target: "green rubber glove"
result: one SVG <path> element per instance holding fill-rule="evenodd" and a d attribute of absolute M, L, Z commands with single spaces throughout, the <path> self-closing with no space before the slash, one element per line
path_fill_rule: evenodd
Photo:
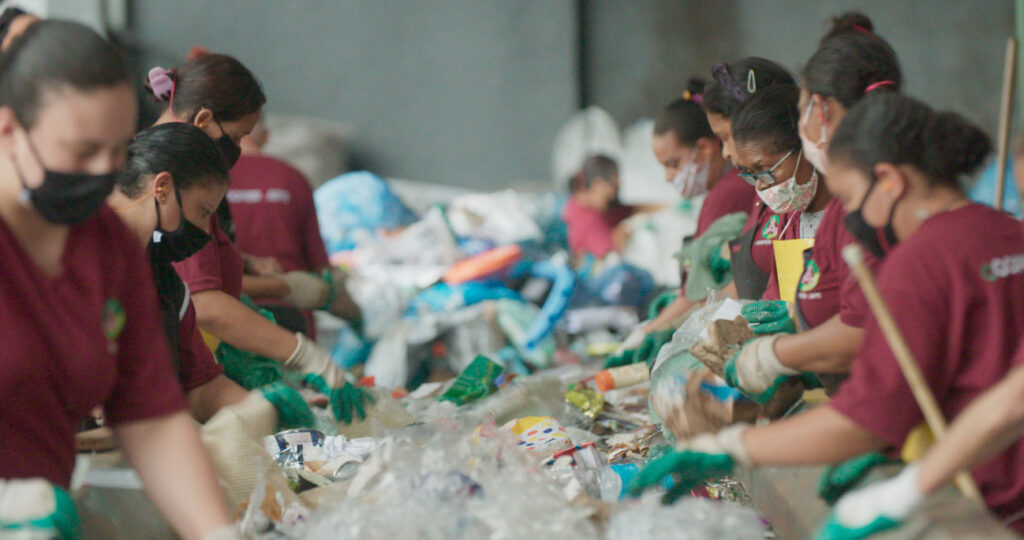
<path fill-rule="evenodd" d="M 901 522 L 882 516 L 878 516 L 871 522 L 864 526 L 853 528 L 847 527 L 841 524 L 833 514 L 828 519 L 816 536 L 817 540 L 858 540 L 866 538 L 881 532 L 897 528 L 901 525 Z"/>
<path fill-rule="evenodd" d="M 731 270 L 731 262 L 721 256 L 721 249 L 718 249 L 711 252 L 708 256 L 707 263 L 713 278 L 716 282 L 723 282 Z"/>
<path fill-rule="evenodd" d="M 754 302 L 745 306 L 741 310 L 742 316 L 747 320 L 755 334 L 762 335 L 781 333 L 796 333 L 795 323 L 790 316 L 787 303 L 780 299 Z"/>
<path fill-rule="evenodd" d="M 884 456 L 876 452 L 871 452 L 851 459 L 837 465 L 826 467 L 819 481 L 818 494 L 830 506 L 835 504 L 845 494 L 855 488 L 868 473 L 876 466 L 890 461 Z"/>
<path fill-rule="evenodd" d="M 820 540 L 852 540 L 864 538 L 879 532 L 899 527 L 922 503 L 926 497 L 917 486 L 919 471 L 919 465 L 909 465 L 895 477 L 851 492 L 841 497 L 836 503 L 831 514 L 816 536 Z"/>
<path fill-rule="evenodd" d="M 657 318 L 663 310 L 674 302 L 679 295 L 679 291 L 669 291 L 662 293 L 653 300 L 649 306 L 648 313 L 648 319 L 653 320 Z"/>
<path fill-rule="evenodd" d="M 360 419 L 366 418 L 365 405 L 374 401 L 373 395 L 347 381 L 341 387 L 332 389 L 323 378 L 317 375 L 309 374 L 304 377 L 304 381 L 328 397 L 335 419 L 350 424 L 357 414 Z"/>
<path fill-rule="evenodd" d="M 666 343 L 670 342 L 675 332 L 673 328 L 663 331 L 653 332 L 647 335 L 637 352 L 637 361 L 644 361 L 650 367 L 657 358 L 661 349 Z"/>
<path fill-rule="evenodd" d="M 735 466 L 733 458 L 727 454 L 711 454 L 689 450 L 673 450 L 648 463 L 632 480 L 627 487 L 629 494 L 636 495 L 649 488 L 660 485 L 665 477 L 672 476 L 674 480 L 673 487 L 663 496 L 662 503 L 671 505 L 678 499 L 704 482 L 718 478 L 731 473 Z"/>
<path fill-rule="evenodd" d="M 69 494 L 63 489 L 39 478 L 0 480 L 0 538 L 55 538 L 63 540 L 76 540 L 82 538 L 81 522 L 75 506 Z"/>
<path fill-rule="evenodd" d="M 308 428 L 314 426 L 314 416 L 305 400 L 299 392 L 281 382 L 273 382 L 259 388 L 264 397 L 277 409 L 280 429 Z"/>
<path fill-rule="evenodd" d="M 626 488 L 628 492 L 635 495 L 647 489 L 661 484 L 664 478 L 671 476 L 675 484 L 665 495 L 661 501 L 665 504 L 670 504 L 704 482 L 730 474 L 737 464 L 745 466 L 751 465 L 747 452 L 742 439 L 743 434 L 750 426 L 746 424 L 735 424 L 715 433 L 705 433 L 683 442 L 679 446 L 647 464 L 633 479 Z"/>
<path fill-rule="evenodd" d="M 610 356 L 605 361 L 603 365 L 603 369 L 608 369 L 632 364 L 638 361 L 637 358 L 637 349 L 628 349 L 619 354 Z"/>
<path fill-rule="evenodd" d="M 486 396 L 497 390 L 495 381 L 502 371 L 502 367 L 482 355 L 476 357 L 472 363 L 460 373 L 453 384 L 438 400 L 450 401 L 458 405 L 462 405 Z"/>

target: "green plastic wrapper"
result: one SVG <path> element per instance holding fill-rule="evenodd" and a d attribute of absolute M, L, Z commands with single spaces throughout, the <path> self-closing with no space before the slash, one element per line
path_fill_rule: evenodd
<path fill-rule="evenodd" d="M 566 394 L 565 401 L 579 409 L 585 416 L 591 419 L 595 419 L 603 409 L 604 403 L 604 395 L 596 390 L 583 387 L 585 388 L 572 388 Z"/>
<path fill-rule="evenodd" d="M 460 373 L 453 384 L 438 400 L 453 402 L 457 405 L 463 405 L 494 393 L 497 389 L 495 381 L 504 369 L 500 366 L 482 355 L 476 357 L 473 362 Z"/>

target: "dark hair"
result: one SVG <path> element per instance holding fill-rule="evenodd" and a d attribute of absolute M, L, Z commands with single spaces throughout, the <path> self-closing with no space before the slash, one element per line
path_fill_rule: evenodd
<path fill-rule="evenodd" d="M 612 177 L 618 174 L 619 170 L 617 162 L 612 158 L 606 155 L 599 154 L 590 156 L 585 159 L 579 172 L 570 180 L 570 191 L 575 192 L 590 187 L 595 179 L 600 178 L 611 181 Z"/>
<path fill-rule="evenodd" d="M 187 113 L 189 119 L 193 118 L 201 108 L 209 108 L 218 121 L 233 121 L 260 110 L 267 101 L 260 84 L 249 70 L 235 58 L 226 55 L 210 53 L 189 60 L 180 67 L 168 70 L 168 75 L 174 83 L 173 102 L 168 104 L 178 114 Z M 144 86 L 157 101 L 168 101 L 170 96 L 158 96 L 146 80 Z"/>
<path fill-rule="evenodd" d="M 68 87 L 84 92 L 131 83 L 128 65 L 120 53 L 112 45 L 90 29 L 77 23 L 57 20 L 45 20 L 34 24 L 0 56 L 0 106 L 10 106 L 26 128 L 33 126 L 40 106 L 48 91 Z"/>
<path fill-rule="evenodd" d="M 807 92 L 833 98 L 849 109 L 865 95 L 869 88 L 873 91 L 898 91 L 902 85 L 902 76 L 895 52 L 887 42 L 870 31 L 864 32 L 839 28 L 843 17 L 835 20 L 837 27 L 829 33 L 832 37 L 824 41 L 808 61 L 802 73 L 802 81 Z"/>
<path fill-rule="evenodd" d="M 858 33 L 862 35 L 873 35 L 874 29 L 874 25 L 870 18 L 861 12 L 854 11 L 850 11 L 830 19 L 831 26 L 829 30 L 822 38 L 819 44 L 823 44 L 830 39 L 843 35 L 854 33 Z"/>
<path fill-rule="evenodd" d="M 748 89 L 748 80 L 753 72 L 754 92 L 779 84 L 795 84 L 793 77 L 786 69 L 773 61 L 757 57 L 747 57 L 727 65 L 723 63 L 717 64 L 712 68 L 712 80 L 705 86 L 703 96 L 703 107 L 707 113 L 721 115 L 726 118 L 731 118 L 736 108 L 752 94 Z"/>
<path fill-rule="evenodd" d="M 226 185 L 229 180 L 228 173 L 229 169 L 215 142 L 200 129 L 191 124 L 180 122 L 171 122 L 151 127 L 137 134 L 129 147 L 125 167 L 117 181 L 117 189 L 130 199 L 144 195 L 145 187 L 143 181 L 147 176 L 167 171 L 172 175 L 176 188 L 183 191 L 195 186 Z"/>
<path fill-rule="evenodd" d="M 767 152 L 782 153 L 801 146 L 798 130 L 799 112 L 798 113 L 799 88 L 791 83 L 769 87 L 754 94 L 736 110 L 731 120 L 732 135 L 736 145 L 756 143 Z"/>
<path fill-rule="evenodd" d="M 674 133 L 680 143 L 686 146 L 694 146 L 699 139 L 707 137 L 715 138 L 701 104 L 703 89 L 705 85 L 704 81 L 698 78 L 689 80 L 686 91 L 689 98 L 680 98 L 673 101 L 663 109 L 655 119 L 654 133 L 660 135 L 670 132 Z"/>
<path fill-rule="evenodd" d="M 899 94 L 881 93 L 868 95 L 851 109 L 837 129 L 829 147 L 828 155 L 830 162 L 848 165 L 863 171 L 873 178 L 873 166 L 879 163 L 912 166 L 923 172 L 932 184 L 959 188 L 958 177 L 963 174 L 970 174 L 982 164 L 991 149 L 990 139 L 982 130 L 959 115 L 951 112 L 936 112 L 922 102 Z"/>

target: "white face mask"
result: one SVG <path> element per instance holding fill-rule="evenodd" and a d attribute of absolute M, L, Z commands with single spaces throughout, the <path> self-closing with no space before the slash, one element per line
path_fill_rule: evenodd
<path fill-rule="evenodd" d="M 682 166 L 671 182 L 672 187 L 678 191 L 685 198 L 689 198 L 698 196 L 707 192 L 707 188 L 709 171 L 709 164 L 706 162 L 696 163 L 697 151 L 695 147 L 688 163 Z"/>
<path fill-rule="evenodd" d="M 818 179 L 818 171 L 813 171 L 811 179 L 805 184 L 799 184 L 796 177 L 802 157 L 802 151 L 798 158 L 793 174 L 788 180 L 780 182 L 774 186 L 757 192 L 762 201 L 776 214 L 783 214 L 806 209 L 815 196 Z"/>
<path fill-rule="evenodd" d="M 819 171 L 827 175 L 827 154 L 826 156 L 827 132 L 826 125 L 822 121 L 819 141 L 816 144 L 812 142 L 804 135 L 803 131 L 809 120 L 810 115 L 814 105 L 813 99 L 809 99 L 807 108 L 803 117 L 800 122 L 798 132 L 801 140 L 803 152 L 808 159 L 808 161 Z M 822 103 L 823 111 L 827 112 L 826 105 Z"/>

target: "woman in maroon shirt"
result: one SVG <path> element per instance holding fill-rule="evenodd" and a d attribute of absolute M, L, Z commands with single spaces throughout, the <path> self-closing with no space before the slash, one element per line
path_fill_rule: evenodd
<path fill-rule="evenodd" d="M 804 273 L 805 279 L 798 292 L 797 303 L 812 328 L 804 332 L 766 337 L 749 344 L 736 359 L 737 364 L 775 366 L 775 369 L 760 369 L 763 376 L 758 386 L 770 386 L 779 376 L 801 372 L 846 374 L 862 339 L 867 307 L 858 287 L 840 257 L 840 250 L 855 239 L 842 224 L 845 214 L 836 200 L 826 212 Z M 871 32 L 871 21 L 862 15 L 852 14 L 837 19 L 831 32 L 808 62 L 803 72 L 799 106 L 801 112 L 800 135 L 804 155 L 823 174 L 828 172 L 823 154 L 827 149 L 827 143 L 850 108 L 869 93 L 898 91 L 902 78 L 895 53 L 885 41 Z M 879 260 L 869 253 L 866 257 L 870 266 L 877 270 Z"/>
<path fill-rule="evenodd" d="M 849 214 L 845 224 L 864 246 L 887 257 L 878 278 L 879 288 L 946 418 L 955 417 L 975 398 L 1002 379 L 1014 367 L 1013 352 L 1024 336 L 1024 291 L 1024 232 L 1014 218 L 969 201 L 957 180 L 982 164 L 991 147 L 988 137 L 979 129 L 954 113 L 938 113 L 918 101 L 892 93 L 871 94 L 852 108 L 836 131 L 829 147 L 829 185 Z M 898 449 L 923 416 L 877 322 L 870 318 L 850 376 L 829 404 L 767 426 L 738 425 L 684 443 L 638 475 L 637 490 L 655 483 L 668 472 L 684 472 L 695 481 L 731 470 L 735 465 L 756 466 L 835 463 L 873 450 Z M 1010 516 L 1024 508 L 1024 448 L 1018 444 L 971 470 L 989 507 L 1000 516 Z M 879 240 L 884 237 L 894 238 L 895 244 Z M 1012 525 L 1024 532 L 1024 522 Z"/>
<path fill-rule="evenodd" d="M 137 123 L 136 99 L 126 63 L 112 46 L 83 25 L 45 20 L 32 25 L 0 58 L 0 235 L 1 264 L 0 321 L 9 331 L 0 355 L 0 391 L 5 397 L 0 413 L 0 479 L 42 477 L 58 486 L 68 487 L 75 458 L 75 430 L 94 407 L 102 405 L 124 451 L 141 476 L 153 500 L 181 536 L 188 538 L 234 537 L 228 529 L 230 515 L 174 377 L 147 262 L 129 230 L 104 203 L 125 160 L 125 150 Z"/>
<path fill-rule="evenodd" d="M 245 283 L 258 289 L 274 289 L 288 301 L 292 296 L 318 296 L 317 291 L 328 287 L 319 277 L 297 272 L 271 277 L 244 276 L 245 260 L 230 238 L 231 224 L 226 201 L 222 201 L 217 216 L 210 216 L 210 230 L 213 240 L 184 261 L 174 263 L 175 268 L 192 293 L 198 326 L 216 338 L 242 350 L 274 360 L 303 373 L 319 377 L 318 388 L 330 395 L 335 415 L 340 419 L 351 419 L 354 411 L 361 414 L 363 396 L 334 364 L 329 354 L 302 333 L 293 333 L 269 321 L 240 301 Z M 150 70 L 149 87 L 154 96 L 168 104 L 156 124 L 184 122 L 195 125 L 215 141 L 229 166 L 236 162 L 240 154 L 238 141 L 252 130 L 259 119 L 265 99 L 260 86 L 250 71 L 233 57 L 207 53 L 173 70 Z M 325 303 L 327 294 L 325 290 L 320 303 Z"/>

